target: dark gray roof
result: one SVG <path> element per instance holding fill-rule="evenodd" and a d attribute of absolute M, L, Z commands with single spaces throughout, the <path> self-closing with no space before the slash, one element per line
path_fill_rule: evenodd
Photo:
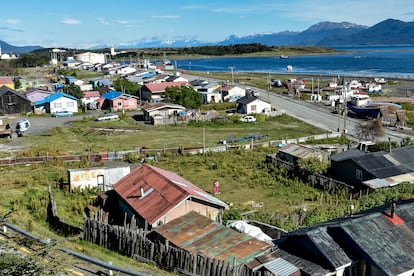
<path fill-rule="evenodd" d="M 355 261 L 363 259 L 379 268 L 386 275 L 395 275 L 406 272 L 414 268 L 414 200 L 398 201 L 394 219 L 390 218 L 390 206 L 386 205 L 348 217 L 338 219 L 314 226 L 300 229 L 291 232 L 281 239 L 278 245 L 284 250 L 286 250 L 290 253 L 296 255 L 304 254 L 301 258 L 305 258 L 325 268 L 335 266 L 343 262 L 351 259 Z M 313 248 L 319 250 L 314 254 L 305 253 L 306 249 Z"/>
<path fill-rule="evenodd" d="M 345 160 L 350 159 L 357 157 L 366 155 L 366 152 L 362 151 L 358 149 L 350 149 L 340 153 L 331 155 L 330 158 L 333 161 L 337 161 L 337 162 Z"/>
<path fill-rule="evenodd" d="M 375 152 L 366 152 L 355 149 L 351 149 L 338 154 L 333 155 L 329 158 L 333 161 L 339 162 L 347 160 L 351 160 L 370 173 L 377 178 L 383 178 L 407 173 L 414 172 L 414 146 L 408 146 L 394 149 L 390 152 L 385 151 Z"/>
<path fill-rule="evenodd" d="M 356 162 L 356 163 L 377 178 L 382 178 L 402 174 L 410 172 L 410 171 L 400 164 L 394 164 L 388 159 L 384 157 L 384 152 L 378 152 L 374 153 L 368 154 L 367 155 L 352 159 Z"/>
<path fill-rule="evenodd" d="M 389 152 L 388 155 L 390 156 L 401 164 L 405 167 L 411 171 L 414 171 L 414 145 L 410 145 L 412 146 L 407 146 L 395 149 L 393 149 L 390 154 Z"/>
<path fill-rule="evenodd" d="M 333 271 L 329 270 L 315 263 L 300 257 L 291 254 L 277 247 L 273 252 L 256 257 L 256 263 L 252 262 L 252 264 L 259 266 L 270 262 L 279 258 L 281 258 L 309 275 L 319 276 L 320 275 L 326 275 Z M 251 268 L 250 264 L 247 265 Z"/>
<path fill-rule="evenodd" d="M 26 96 L 25 94 L 18 92 L 4 85 L 0 87 L 0 96 L 1 96 L 5 95 L 8 91 L 9 92 L 18 96 L 19 97 L 24 99 L 30 102 L 30 101 Z"/>
<path fill-rule="evenodd" d="M 245 96 L 241 98 L 240 98 L 235 102 L 240 103 L 245 105 L 246 104 L 248 104 L 260 98 L 256 97 L 257 96 Z"/>

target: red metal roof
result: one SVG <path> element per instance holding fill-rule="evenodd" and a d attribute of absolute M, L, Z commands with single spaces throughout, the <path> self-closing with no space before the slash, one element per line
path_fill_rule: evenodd
<path fill-rule="evenodd" d="M 100 95 L 99 91 L 84 91 L 83 94 L 84 98 L 100 97 Z"/>
<path fill-rule="evenodd" d="M 263 253 L 273 246 L 269 243 L 262 241 L 244 233 L 240 233 L 193 211 L 185 215 L 171 221 L 153 230 L 176 246 L 195 254 L 199 254 L 220 260 L 231 262 L 235 261 L 236 264 L 243 264 Z"/>
<path fill-rule="evenodd" d="M 13 84 L 13 79 L 10 77 L 0 77 L 0 84 Z"/>
<path fill-rule="evenodd" d="M 120 195 L 127 204 L 149 223 L 153 224 L 170 210 L 189 197 L 196 198 L 207 203 L 223 208 L 228 209 L 228 205 L 204 191 L 193 184 L 174 173 L 143 163 L 129 174 L 121 179 L 113 186 L 115 191 Z"/>
<path fill-rule="evenodd" d="M 153 93 L 154 92 L 164 92 L 167 87 L 180 87 L 186 85 L 187 83 L 183 81 L 179 81 L 181 82 L 167 82 L 155 83 L 145 84 L 143 87 L 143 89 Z"/>

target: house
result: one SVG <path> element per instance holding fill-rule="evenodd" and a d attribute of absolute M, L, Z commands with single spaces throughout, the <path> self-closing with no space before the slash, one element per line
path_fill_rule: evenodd
<path fill-rule="evenodd" d="M 183 113 L 185 114 L 186 108 L 183 106 L 177 104 L 163 103 L 149 103 L 142 106 L 144 120 L 148 121 L 152 119 L 150 118 L 156 116 L 160 116 L 162 118 L 167 118 L 171 116 L 176 116 Z"/>
<path fill-rule="evenodd" d="M 15 87 L 13 79 L 10 77 L 0 77 L 0 87 L 3 86 L 5 86 L 13 90 L 15 89 Z"/>
<path fill-rule="evenodd" d="M 96 104 L 99 99 L 101 96 L 99 92 L 100 91 L 84 91 L 83 93 L 83 97 L 81 98 L 81 102 L 82 106 L 86 106 L 89 104 Z"/>
<path fill-rule="evenodd" d="M 266 101 L 264 101 L 255 96 L 246 96 L 241 98 L 236 101 L 236 112 L 242 114 L 254 114 L 267 113 L 271 111 L 271 103 Z"/>
<path fill-rule="evenodd" d="M 0 113 L 6 114 L 23 113 L 27 113 L 31 111 L 31 103 L 29 99 L 27 98 L 25 94 L 16 91 L 7 86 L 4 85 L 0 87 Z"/>
<path fill-rule="evenodd" d="M 102 94 L 100 98 L 97 100 L 99 108 L 103 110 L 120 111 L 132 110 L 136 110 L 138 106 L 138 97 L 129 94 L 123 93 L 121 93 L 117 91 L 109 91 L 106 93 Z"/>
<path fill-rule="evenodd" d="M 245 96 L 246 96 L 246 90 L 240 87 L 233 85 L 227 85 L 225 86 L 220 88 L 221 94 L 224 102 L 225 101 L 235 101 L 232 99 L 236 99 L 236 100 Z"/>
<path fill-rule="evenodd" d="M 166 80 L 166 82 L 186 82 L 184 83 L 188 84 L 189 80 L 183 77 L 178 73 L 172 76 L 169 76 Z"/>
<path fill-rule="evenodd" d="M 89 80 L 89 83 L 92 84 L 93 87 L 108 87 L 112 85 L 113 84 L 112 80 L 104 78 L 96 78 Z"/>
<path fill-rule="evenodd" d="M 84 52 L 86 53 L 82 53 L 75 55 L 76 60 L 80 61 L 84 63 L 97 64 L 101 64 L 106 63 L 106 57 L 104 53 L 98 53 L 88 52 Z"/>
<path fill-rule="evenodd" d="M 112 189 L 112 185 L 122 178 L 130 173 L 130 166 L 123 166 L 121 167 L 99 167 L 93 168 L 71 169 L 67 170 L 69 189 L 69 191 L 73 191 L 75 189 L 97 188 L 101 191 L 107 191 Z"/>
<path fill-rule="evenodd" d="M 51 114 L 62 111 L 69 111 L 74 113 L 78 112 L 78 99 L 68 94 L 61 92 L 57 92 L 43 99 L 38 101 L 33 104 L 35 113 L 41 114 L 42 113 L 51 113 Z"/>
<path fill-rule="evenodd" d="M 162 100 L 164 96 L 163 95 L 165 92 L 166 88 L 171 87 L 177 87 L 179 88 L 186 85 L 188 83 L 184 82 L 163 82 L 161 83 L 150 83 L 146 84 L 141 87 L 140 96 L 141 96 L 143 101 L 158 102 Z"/>
<path fill-rule="evenodd" d="M 33 104 L 38 101 L 42 100 L 47 97 L 53 94 L 53 92 L 45 90 L 37 89 L 31 89 L 25 92 L 26 97 L 30 100 L 30 102 Z"/>
<path fill-rule="evenodd" d="M 222 85 L 216 82 L 215 82 L 211 82 L 197 88 L 197 90 L 203 97 L 203 102 L 204 104 L 213 103 L 218 103 L 223 101 L 223 99 L 220 88 L 221 89 Z"/>
<path fill-rule="evenodd" d="M 290 143 L 280 148 L 277 154 L 277 157 L 281 159 L 294 165 L 297 165 L 299 160 L 302 159 L 310 158 L 314 157 L 321 161 L 326 162 L 328 161 L 329 155 L 328 153 L 318 149 L 305 146 L 305 145 Z"/>
<path fill-rule="evenodd" d="M 225 261 L 237 265 L 245 264 L 256 257 L 265 253 L 269 252 L 272 247 L 272 243 L 265 242 L 247 234 L 238 232 L 194 211 L 191 211 L 186 214 L 170 221 L 163 225 L 154 229 L 147 237 L 155 242 L 160 242 L 164 244 L 168 241 L 169 245 L 182 249 L 196 255 L 198 254 L 211 259 Z"/>
<path fill-rule="evenodd" d="M 255 270 L 272 272 L 276 275 L 396 275 L 413 275 L 414 271 L 414 199 L 392 203 L 359 213 L 353 214 L 317 225 L 292 231 L 275 241 L 278 249 L 270 254 L 259 256 L 247 265 Z M 289 268 L 290 273 L 280 274 L 282 267 Z M 300 269 L 301 274 L 291 274 Z"/>
<path fill-rule="evenodd" d="M 125 213 L 128 218 L 135 216 L 140 228 L 154 228 L 164 224 L 186 214 L 192 210 L 215 221 L 220 221 L 224 210 L 229 208 L 226 204 L 193 184 L 174 173 L 143 163 L 129 174 L 118 181 L 113 187 L 118 198 L 119 206 L 122 214 L 118 217 L 123 218 Z"/>
<path fill-rule="evenodd" d="M 391 151 L 365 152 L 358 149 L 352 149 L 330 156 L 331 166 L 330 170 L 333 176 L 337 179 L 359 188 L 370 188 L 375 189 L 385 187 L 389 187 L 405 181 L 409 181 L 413 178 L 409 176 L 414 173 L 414 146 L 405 146 Z M 387 179 L 393 176 L 394 180 Z"/>

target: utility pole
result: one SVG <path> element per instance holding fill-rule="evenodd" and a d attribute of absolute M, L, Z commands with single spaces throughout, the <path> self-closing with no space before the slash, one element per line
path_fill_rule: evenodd
<path fill-rule="evenodd" d="M 231 74 L 232 84 L 234 84 L 234 69 L 237 67 L 233 66 L 229 66 L 231 67 L 227 67 L 231 70 Z"/>
<path fill-rule="evenodd" d="M 347 132 L 346 124 L 347 116 L 347 96 L 346 98 L 348 88 L 343 91 L 345 91 L 344 104 L 344 130 L 343 130 L 346 135 Z M 345 88 L 345 83 L 346 85 L 345 79 L 344 77 L 343 82 L 343 88 Z"/>

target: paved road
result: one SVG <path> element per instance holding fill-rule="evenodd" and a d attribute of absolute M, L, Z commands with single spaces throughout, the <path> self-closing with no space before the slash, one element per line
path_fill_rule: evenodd
<path fill-rule="evenodd" d="M 278 110 L 285 110 L 287 114 L 315 126 L 330 132 L 337 132 L 339 127 L 339 132 L 344 132 L 344 128 L 348 134 L 355 137 L 355 130 L 358 125 L 365 122 L 365 119 L 355 118 L 348 116 L 346 118 L 332 113 L 329 107 L 323 107 L 319 104 L 309 103 L 301 100 L 297 100 L 291 97 L 270 92 L 255 88 L 260 91 L 260 98 L 271 102 L 272 106 Z M 408 136 L 414 141 L 414 138 L 409 135 L 396 132 L 390 129 L 386 129 L 386 136 L 376 138 L 379 140 L 388 141 L 389 137 L 392 141 L 399 142 L 405 137 Z M 190 80 L 197 79 L 200 77 L 186 74 L 182 76 Z M 405 83 L 404 90 L 413 83 Z M 202 78 L 210 81 L 214 81 L 214 79 L 206 78 Z"/>

